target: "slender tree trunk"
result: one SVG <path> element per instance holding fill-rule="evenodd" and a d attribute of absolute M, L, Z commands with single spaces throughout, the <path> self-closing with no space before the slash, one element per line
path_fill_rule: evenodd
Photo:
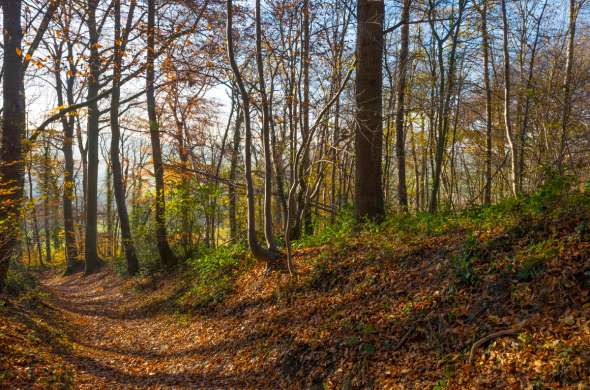
<path fill-rule="evenodd" d="M 310 0 L 304 0 L 303 9 L 303 45 L 302 58 L 303 88 L 303 96 L 301 112 L 302 116 L 302 139 L 308 139 L 310 130 L 309 125 L 310 90 L 309 66 L 311 61 L 310 50 Z M 302 196 L 300 197 L 299 208 L 301 208 L 301 215 L 298 219 L 303 227 L 304 234 L 311 235 L 313 232 L 313 226 L 310 199 L 308 195 L 307 181 L 305 176 L 300 174 L 300 189 Z M 306 150 L 303 157 L 302 163 L 305 171 L 310 165 L 309 151 Z"/>
<path fill-rule="evenodd" d="M 0 230 L 0 294 L 5 290 L 5 283 L 10 261 L 17 257 L 19 253 L 19 232 L 21 207 L 24 183 L 24 172 L 22 146 L 22 140 L 25 130 L 25 96 L 22 58 L 20 57 L 23 34 L 21 27 L 21 0 L 2 0 L 3 18 L 4 51 L 3 60 L 3 92 L 2 133 L 0 151 L 0 219 L 3 223 Z"/>
<path fill-rule="evenodd" d="M 50 205 L 50 168 L 50 163 L 51 165 L 49 144 L 47 142 L 44 146 L 43 171 L 43 223 L 45 238 L 45 254 L 47 263 L 52 263 L 51 242 Z"/>
<path fill-rule="evenodd" d="M 249 248 L 255 258 L 259 260 L 267 262 L 267 266 L 273 266 L 277 256 L 274 252 L 268 251 L 261 247 L 256 236 L 256 225 L 255 220 L 256 216 L 255 197 L 252 173 L 252 139 L 250 115 L 250 97 L 244 85 L 239 68 L 235 59 L 233 43 L 233 9 L 232 0 L 227 0 L 227 22 L 226 26 L 227 54 L 235 81 L 239 89 L 242 101 L 242 106 L 245 128 L 245 150 L 244 150 L 247 197 L 247 211 L 248 227 L 247 232 Z"/>
<path fill-rule="evenodd" d="M 159 126 L 156 110 L 155 87 L 155 23 L 156 11 L 155 0 L 148 0 L 147 58 L 146 75 L 146 89 L 150 136 L 152 147 L 152 158 L 153 162 L 156 187 L 155 206 L 155 212 L 158 248 L 162 264 L 168 267 L 175 265 L 177 260 L 169 245 L 168 241 L 165 217 L 165 204 L 164 177 Z"/>
<path fill-rule="evenodd" d="M 490 53 L 489 35 L 487 27 L 487 6 L 488 0 L 483 0 L 481 11 L 482 53 L 483 51 L 483 75 L 486 98 L 485 102 L 486 110 L 486 148 L 485 171 L 485 175 L 484 196 L 483 203 L 487 205 L 491 204 L 492 176 L 492 118 L 492 91 L 490 82 L 489 67 L 489 51 Z"/>
<path fill-rule="evenodd" d="M 269 250 L 276 251 L 276 246 L 273 235 L 272 216 L 272 160 L 270 146 L 270 125 L 269 110 L 264 71 L 264 65 L 262 55 L 261 9 L 260 0 L 255 0 L 256 15 L 255 19 L 256 31 L 256 60 L 260 93 L 261 97 L 262 125 L 262 131 L 265 167 L 264 174 L 264 230 L 266 242 Z"/>
<path fill-rule="evenodd" d="M 359 0 L 357 6 L 357 18 L 358 22 L 357 36 L 356 97 L 357 110 L 356 114 L 355 147 L 356 164 L 355 173 L 355 195 L 356 217 L 357 221 L 361 222 L 366 219 L 378 221 L 383 219 L 385 213 L 382 183 L 382 169 L 381 165 L 383 132 L 382 127 L 382 74 L 384 3 L 380 0 Z"/>
<path fill-rule="evenodd" d="M 574 52 L 576 28 L 578 9 L 576 6 L 576 0 L 569 0 L 569 17 L 568 40 L 566 64 L 565 75 L 563 83 L 563 106 L 561 116 L 561 137 L 559 149 L 558 162 L 557 166 L 560 174 L 563 174 L 564 170 L 565 150 L 566 152 L 569 120 L 571 109 L 571 87 L 572 71 L 574 59 Z"/>
<path fill-rule="evenodd" d="M 39 226 L 37 215 L 37 211 L 33 194 L 33 183 L 31 169 L 32 171 L 32 161 L 30 161 L 27 165 L 27 172 L 29 187 L 29 202 L 31 210 L 33 221 L 33 234 L 37 251 L 37 257 L 40 264 L 44 263 L 43 262 L 42 251 L 42 246 L 40 237 Z M 32 154 L 32 152 L 29 159 L 32 160 Z"/>
<path fill-rule="evenodd" d="M 537 23 L 535 36 L 531 50 L 531 54 L 528 71 L 525 89 L 526 96 L 525 99 L 522 127 L 520 133 L 520 143 L 519 158 L 518 175 L 519 179 L 518 183 L 519 187 L 518 189 L 519 193 L 522 193 L 524 186 L 525 160 L 525 149 L 529 123 L 531 99 L 532 92 L 534 67 L 537 49 L 540 33 L 541 21 L 543 18 L 547 4 L 547 0 L 544 3 Z"/>
<path fill-rule="evenodd" d="M 517 170 L 516 163 L 517 159 L 512 126 L 510 109 L 511 101 L 510 61 L 508 46 L 508 33 L 509 29 L 507 15 L 506 4 L 506 0 L 500 0 L 503 25 L 503 45 L 504 67 L 504 79 L 505 83 L 504 88 L 504 117 L 506 134 L 510 153 L 511 170 L 510 185 L 513 195 L 517 196 Z"/>
<path fill-rule="evenodd" d="M 239 154 L 240 138 L 240 129 L 243 118 L 242 112 L 238 104 L 238 110 L 234 129 L 233 140 L 232 153 L 230 162 L 229 181 L 228 191 L 229 195 L 229 209 L 230 237 L 233 243 L 238 241 L 237 206 L 237 194 L 235 184 L 237 177 L 237 166 Z"/>
<path fill-rule="evenodd" d="M 121 26 L 121 0 L 115 0 L 114 8 L 115 16 L 115 40 L 121 44 L 115 44 L 113 56 L 113 88 L 111 96 L 110 122 L 111 130 L 111 136 L 110 155 L 113 174 L 113 187 L 121 231 L 121 239 L 127 262 L 127 271 L 129 275 L 134 275 L 138 272 L 139 264 L 134 243 L 132 238 L 128 212 L 125 196 L 125 189 L 120 158 L 120 133 L 119 118 L 120 92 L 120 84 L 122 64 L 122 52 L 124 51 L 127 41 L 126 37 L 122 37 Z M 133 18 L 133 14 L 136 1 L 132 1 L 130 6 L 126 34 L 129 30 L 129 26 Z"/>
<path fill-rule="evenodd" d="M 451 30 L 447 38 L 442 39 L 436 32 L 433 22 L 431 22 L 431 28 L 436 38 L 438 48 L 437 52 L 440 75 L 439 99 L 440 98 L 437 122 L 437 138 L 435 156 L 435 162 L 433 170 L 433 182 L 429 206 L 429 212 L 433 213 L 437 211 L 440 193 L 441 174 L 443 169 L 447 138 L 449 127 L 449 115 L 451 98 L 455 88 L 455 82 L 456 52 L 463 15 L 466 5 L 466 0 L 460 0 L 457 18 L 453 23 Z M 444 48 L 444 41 L 450 36 L 452 40 L 448 63 L 449 63 L 446 81 L 444 75 L 444 66 L 445 62 L 443 54 Z"/>
<path fill-rule="evenodd" d="M 398 194 L 400 206 L 404 209 L 408 208 L 407 190 L 406 183 L 405 139 L 404 130 L 405 102 L 406 79 L 407 77 L 409 38 L 409 24 L 410 4 L 411 0 L 403 0 L 401 38 L 401 46 L 399 56 L 399 72 L 397 98 L 396 123 L 396 147 L 398 171 Z"/>
<path fill-rule="evenodd" d="M 64 174 L 63 197 L 63 210 L 64 224 L 65 246 L 66 264 L 65 275 L 72 274 L 75 270 L 79 268 L 78 250 L 74 223 L 73 206 L 75 181 L 74 180 L 74 160 L 73 153 L 74 131 L 74 120 L 73 116 L 62 116 L 61 121 L 64 134 L 64 139 L 62 148 L 64 156 Z M 58 98 L 58 105 L 65 106 L 61 76 L 61 52 L 57 61 L 55 73 L 57 98 Z M 67 76 L 66 87 L 69 90 L 73 88 L 74 80 L 74 74 Z"/>

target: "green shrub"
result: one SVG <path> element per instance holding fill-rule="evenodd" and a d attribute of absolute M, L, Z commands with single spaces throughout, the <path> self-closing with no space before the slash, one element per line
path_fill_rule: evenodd
<path fill-rule="evenodd" d="M 28 291 L 35 289 L 37 285 L 37 281 L 30 271 L 22 264 L 17 262 L 11 262 L 7 276 L 6 285 L 6 290 L 8 294 L 15 295 L 20 295 Z"/>
<path fill-rule="evenodd" d="M 345 208 L 337 215 L 334 223 L 329 224 L 317 230 L 315 234 L 302 237 L 301 239 L 294 243 L 294 247 L 309 247 L 320 246 L 345 240 L 349 237 L 355 225 L 355 221 L 352 208 Z"/>
<path fill-rule="evenodd" d="M 479 246 L 479 241 L 477 237 L 473 235 L 469 235 L 462 246 L 459 254 L 452 257 L 451 262 L 455 275 L 460 281 L 466 284 L 471 284 L 477 280 L 476 275 L 472 269 L 472 265 Z"/>
<path fill-rule="evenodd" d="M 519 262 L 516 273 L 517 279 L 521 281 L 530 281 L 539 275 L 544 271 L 547 261 L 559 255 L 559 242 L 552 240 L 548 240 L 529 245 L 519 257 Z"/>
<path fill-rule="evenodd" d="M 191 268 L 195 278 L 194 284 L 187 293 L 182 296 L 181 300 L 194 306 L 201 307 L 209 306 L 221 302 L 226 295 L 232 291 L 235 278 L 240 272 L 250 268 L 253 264 L 252 259 L 246 255 L 246 251 L 244 246 L 240 244 L 229 246 L 224 246 L 204 252 L 198 257 L 189 260 L 188 263 Z"/>

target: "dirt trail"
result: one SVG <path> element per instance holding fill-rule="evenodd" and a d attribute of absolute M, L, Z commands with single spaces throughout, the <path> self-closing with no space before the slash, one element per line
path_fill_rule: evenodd
<path fill-rule="evenodd" d="M 76 388 L 91 389 L 148 388 L 152 389 L 215 388 L 251 388 L 256 386 L 251 382 L 258 374 L 236 370 L 233 363 L 238 348 L 244 347 L 240 340 L 222 339 L 216 330 L 229 326 L 230 318 L 218 317 L 214 319 L 217 325 L 213 326 L 213 319 L 195 317 L 187 318 L 171 313 L 151 313 L 137 310 L 147 302 L 138 302 L 138 296 L 129 293 L 120 278 L 108 270 L 86 277 L 76 275 L 68 277 L 52 276 L 46 278 L 41 282 L 51 295 L 51 302 L 68 325 L 66 332 L 73 342 L 73 347 L 64 359 L 74 367 Z"/>

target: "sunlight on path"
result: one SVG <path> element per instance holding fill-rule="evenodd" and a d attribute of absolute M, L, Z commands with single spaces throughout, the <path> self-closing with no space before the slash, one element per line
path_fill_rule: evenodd
<path fill-rule="evenodd" d="M 232 349 L 219 343 L 211 323 L 196 319 L 182 322 L 172 314 L 140 312 L 141 300 L 125 292 L 121 280 L 108 270 L 86 277 L 75 275 L 70 277 L 52 276 L 43 281 L 43 285 L 52 293 L 54 302 L 70 326 L 67 331 L 74 342 L 73 352 L 64 358 L 76 368 L 77 387 L 90 389 L 103 388 L 250 388 L 247 378 L 252 378 L 251 373 L 241 373 L 231 370 Z"/>

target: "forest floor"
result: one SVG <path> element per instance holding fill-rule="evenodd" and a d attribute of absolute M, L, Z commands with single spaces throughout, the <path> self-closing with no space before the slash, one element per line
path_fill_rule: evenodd
<path fill-rule="evenodd" d="M 331 235 L 296 250 L 297 277 L 275 272 L 267 276 L 261 263 L 232 278 L 232 289 L 219 303 L 195 308 L 182 299 L 193 282 L 181 272 L 173 275 L 124 279 L 108 268 L 91 276 L 62 276 L 48 270 L 39 276 L 41 287 L 18 298 L 0 299 L 0 388 L 164 389 L 181 388 L 216 389 L 238 388 L 259 389 L 291 388 L 392 389 L 590 389 L 590 196 L 583 194 L 566 199 L 559 197 L 503 206 L 475 219 L 471 216 L 437 219 L 404 219 L 352 235 Z"/>

